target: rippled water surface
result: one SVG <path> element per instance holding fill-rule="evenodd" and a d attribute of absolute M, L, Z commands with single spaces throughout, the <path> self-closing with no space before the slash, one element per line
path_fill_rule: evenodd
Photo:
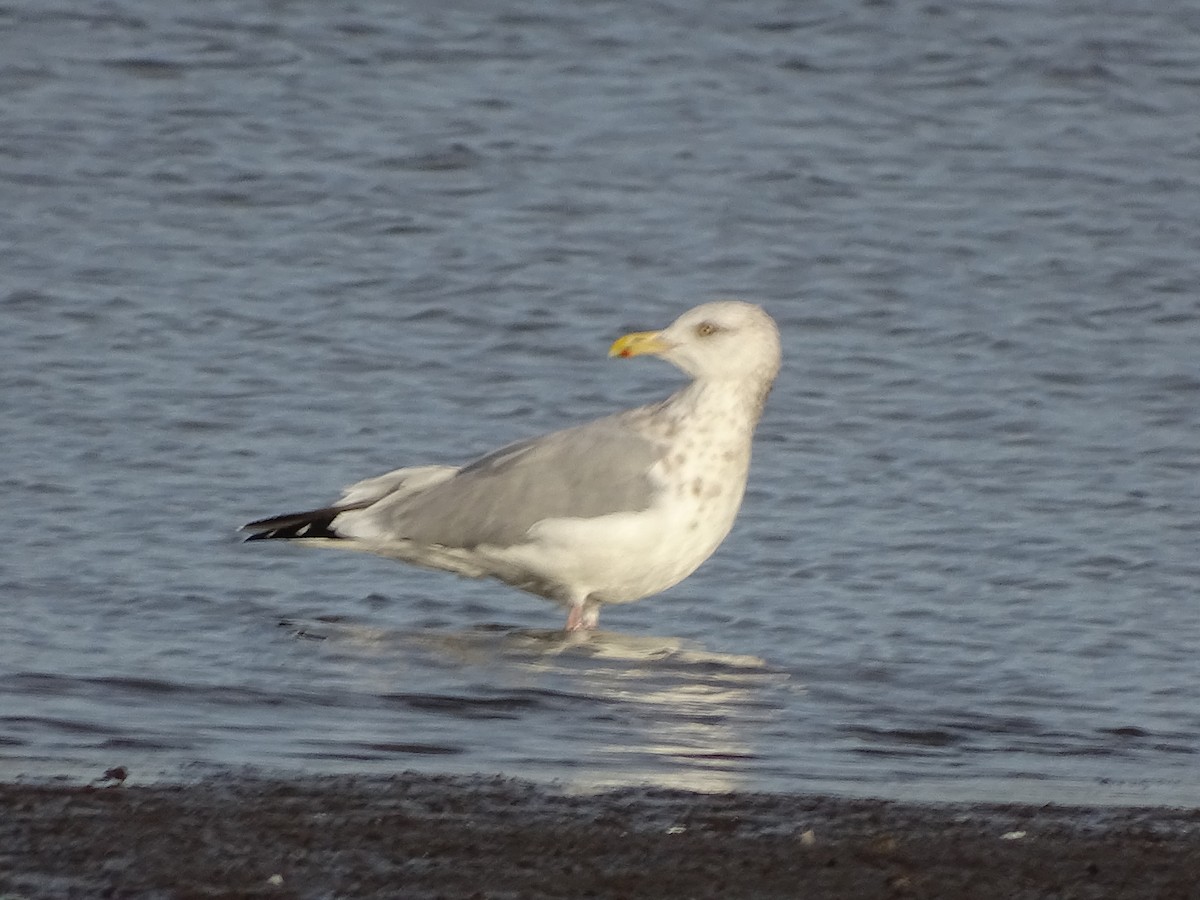
<path fill-rule="evenodd" d="M 291 3 L 49 2 L 0 7 L 0 474 L 6 526 L 0 557 L 0 776 L 91 778 L 115 764 L 146 780 L 251 764 L 290 772 L 495 771 L 581 787 L 649 783 L 708 790 L 830 791 L 924 798 L 1200 803 L 1200 216 L 1200 13 L 1183 4 L 1027 2 L 605 3 Z M 660 598 L 604 612 L 604 631 L 586 640 L 560 634 L 561 610 L 505 588 L 363 557 L 239 543 L 232 529 L 250 518 L 331 498 L 342 484 L 406 463 L 465 461 L 497 444 L 664 395 L 679 378 L 661 363 L 605 361 L 605 347 L 621 331 L 662 325 L 695 302 L 726 294 L 762 301 L 784 330 L 786 364 L 760 429 L 751 486 L 735 533 L 701 572 Z"/>

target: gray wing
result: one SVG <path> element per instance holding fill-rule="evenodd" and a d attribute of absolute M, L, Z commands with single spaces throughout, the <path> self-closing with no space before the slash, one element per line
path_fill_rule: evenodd
<path fill-rule="evenodd" d="M 384 499 L 365 512 L 388 538 L 467 549 L 482 544 L 508 547 L 520 541 L 532 525 L 544 519 L 559 517 L 595 517 L 617 512 L 645 510 L 653 501 L 654 488 L 648 472 L 661 455 L 660 447 L 631 427 L 628 414 L 620 414 L 510 445 L 471 463 L 448 478 L 410 496 Z"/>

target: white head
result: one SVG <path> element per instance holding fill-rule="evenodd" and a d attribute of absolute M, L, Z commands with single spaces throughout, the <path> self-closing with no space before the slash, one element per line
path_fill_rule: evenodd
<path fill-rule="evenodd" d="M 662 331 L 633 333 L 619 339 L 610 347 L 609 355 L 625 357 L 646 354 L 656 355 L 670 362 L 698 381 L 734 380 L 758 387 L 764 396 L 777 375 L 781 360 L 780 335 L 773 320 L 760 306 L 740 301 L 727 300 L 707 303 L 689 310 Z"/>

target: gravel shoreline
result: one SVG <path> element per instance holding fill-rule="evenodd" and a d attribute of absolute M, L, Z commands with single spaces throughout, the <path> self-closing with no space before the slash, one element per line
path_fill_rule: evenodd
<path fill-rule="evenodd" d="M 595 795 L 571 795 L 506 778 L 436 776 L 408 773 L 389 778 L 327 777 L 297 780 L 235 775 L 184 785 L 73 786 L 19 783 L 0 785 L 0 900 L 99 897 L 219 898 L 247 897 L 560 898 L 835 898 L 956 897 L 987 898 L 1200 898 L 1200 810 L 999 805 L 933 805 L 823 797 L 740 793 L 713 795 L 651 789 L 627 789 Z"/>

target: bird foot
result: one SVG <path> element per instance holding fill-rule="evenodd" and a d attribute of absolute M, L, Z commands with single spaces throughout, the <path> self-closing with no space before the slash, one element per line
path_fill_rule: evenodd
<path fill-rule="evenodd" d="M 589 631 L 597 627 L 599 612 L 598 608 L 589 609 L 582 606 L 571 606 L 569 612 L 565 628 L 567 632 Z"/>

